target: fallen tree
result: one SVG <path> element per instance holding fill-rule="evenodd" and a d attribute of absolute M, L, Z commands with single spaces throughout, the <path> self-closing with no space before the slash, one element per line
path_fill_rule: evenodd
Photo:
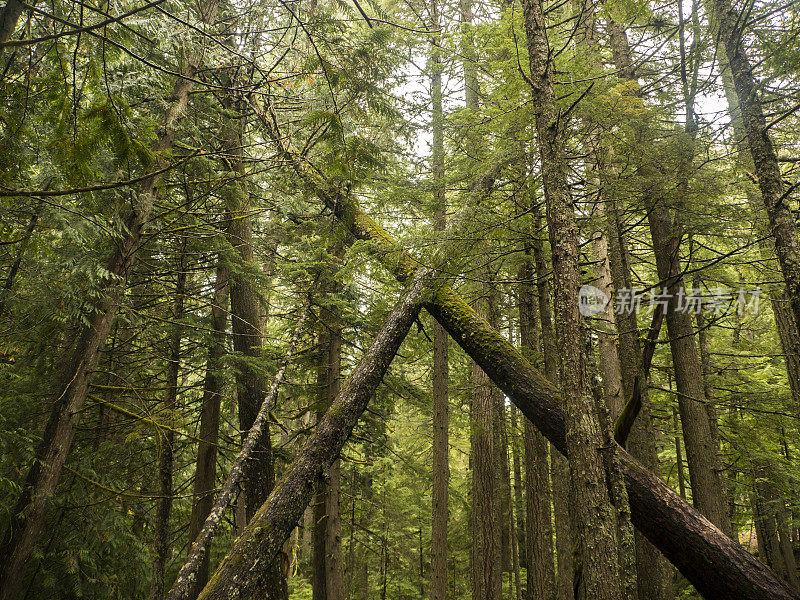
<path fill-rule="evenodd" d="M 785 584 L 775 573 L 720 530 L 619 446 L 618 449 L 630 501 L 633 523 L 681 572 L 705 598 L 718 600 L 752 600 L 799 599 L 799 595 Z M 472 310 L 452 288 L 442 285 L 426 297 L 425 307 L 493 381 L 560 452 L 566 453 L 564 421 L 558 391 L 500 334 Z M 309 191 L 315 194 L 335 215 L 357 240 L 362 240 L 379 261 L 401 281 L 410 281 L 419 263 L 384 230 L 361 210 L 355 198 L 330 182 L 285 141 L 278 129 L 277 119 L 272 109 L 252 103 L 267 133 L 278 148 L 280 156 L 292 167 Z M 277 552 L 284 538 L 275 546 L 257 541 L 274 535 L 276 525 L 269 520 L 276 514 L 274 506 L 284 498 L 276 492 L 283 488 L 280 483 L 276 491 L 260 509 L 257 516 L 233 549 L 257 547 L 266 554 L 247 553 L 254 560 L 263 560 Z M 225 572 L 236 578 L 229 555 L 206 589 L 214 590 Z M 235 563 L 245 569 L 244 555 L 239 553 Z M 212 591 L 204 592 L 201 598 L 220 598 Z M 304 451 L 294 462 L 301 463 L 309 458 Z M 330 436 L 344 445 L 346 436 Z M 293 463 L 287 476 L 295 475 L 297 466 Z M 608 465 L 611 455 L 610 448 L 605 457 Z"/>

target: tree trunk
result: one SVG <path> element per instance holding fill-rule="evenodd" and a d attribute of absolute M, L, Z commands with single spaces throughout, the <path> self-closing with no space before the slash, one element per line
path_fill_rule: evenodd
<path fill-rule="evenodd" d="M 784 285 L 770 285 L 768 291 L 776 327 L 784 357 L 786 370 L 792 396 L 796 410 L 800 415 L 800 336 L 791 303 L 786 301 L 786 290 Z M 746 130 L 744 125 L 734 82 L 728 63 L 726 49 L 720 48 L 724 64 L 721 72 L 723 87 L 734 132 L 736 160 L 738 168 L 745 173 L 756 172 L 752 157 L 748 151 Z M 765 263 L 762 268 L 769 268 L 770 272 L 774 272 L 775 250 L 774 238 L 770 237 L 770 232 L 763 201 L 757 186 L 743 176 L 741 181 L 752 216 L 752 224 L 758 238 L 760 254 Z M 768 276 L 768 280 L 778 280 L 778 275 Z"/>
<path fill-rule="evenodd" d="M 15 31 L 20 17 L 24 8 L 24 4 L 18 0 L 7 0 L 6 4 L 0 12 L 0 60 L 2 60 L 5 50 L 4 44 L 9 41 Z"/>
<path fill-rule="evenodd" d="M 213 505 L 193 545 L 187 558 L 167 596 L 167 600 L 184 600 L 189 595 L 201 566 L 210 549 L 210 544 L 226 509 L 232 500 L 253 451 L 257 448 L 265 429 L 269 414 L 290 361 L 294 353 L 296 342 L 303 329 L 309 308 L 307 304 L 296 324 L 285 354 L 275 374 L 269 390 L 262 401 L 253 423 L 244 440 L 226 480 L 217 496 Z M 256 591 L 263 585 L 263 567 Z"/>
<path fill-rule="evenodd" d="M 796 323 L 800 323 L 800 244 L 796 226 L 786 196 L 776 153 L 770 137 L 753 73 L 753 68 L 747 56 L 742 40 L 744 36 L 743 29 L 748 19 L 734 10 L 728 0 L 713 0 L 714 17 L 724 48 L 739 103 L 739 110 L 751 156 L 769 221 L 770 232 L 774 239 L 775 249 Z"/>
<path fill-rule="evenodd" d="M 169 358 L 166 373 L 166 395 L 163 408 L 167 425 L 166 429 L 159 428 L 157 435 L 159 450 L 159 496 L 156 503 L 154 530 L 154 546 L 153 575 L 151 594 L 151 600 L 161 600 L 165 590 L 165 569 L 170 553 L 170 516 L 173 498 L 173 474 L 175 427 L 174 415 L 177 408 L 178 382 L 180 367 L 180 354 L 182 339 L 182 328 L 179 322 L 183 317 L 186 278 L 185 259 L 185 238 L 177 266 L 173 316 L 169 341 Z"/>
<path fill-rule="evenodd" d="M 313 538 L 314 548 L 312 578 L 313 600 L 343 600 L 344 596 L 341 547 L 341 517 L 339 504 L 340 460 L 336 459 L 331 466 L 327 478 L 322 480 L 317 488 L 314 500 L 314 525 Z M 341 367 L 342 327 L 340 316 L 336 307 L 324 307 L 320 309 L 320 354 L 317 375 L 318 398 L 317 403 L 317 420 L 320 421 L 338 395 Z M 337 287 L 332 280 L 328 280 L 322 287 L 323 292 L 337 292 Z M 342 252 L 337 249 L 336 256 L 341 258 Z"/>
<path fill-rule="evenodd" d="M 494 458 L 495 401 L 493 395 L 493 384 L 481 368 L 474 363 L 471 376 L 472 392 L 470 408 L 470 461 L 472 472 L 472 509 L 471 513 L 472 533 L 472 600 L 499 600 L 502 577 L 497 521 L 497 500 Z M 485 301 L 481 301 L 477 311 L 485 311 Z"/>
<path fill-rule="evenodd" d="M 633 456 L 654 473 L 658 473 L 658 458 L 647 390 L 647 374 L 643 372 L 642 353 L 636 316 L 632 311 L 622 311 L 617 317 L 619 335 L 617 348 L 622 376 L 623 395 L 625 399 L 632 398 L 637 388 L 640 395 L 640 409 L 627 441 L 627 447 Z M 674 596 L 672 582 L 672 570 L 659 552 L 639 531 L 635 531 L 637 593 L 639 600 L 672 600 Z M 608 228 L 608 255 L 612 279 L 617 289 L 633 290 L 626 239 L 618 208 L 613 197 L 609 197 L 606 224 Z"/>
<path fill-rule="evenodd" d="M 678 307 L 679 298 L 685 297 L 685 289 L 681 272 L 679 251 L 680 238 L 670 212 L 665 206 L 650 203 L 648 217 L 659 279 L 664 282 L 669 299 L 665 314 L 676 381 L 678 401 L 694 505 L 716 525 L 726 532 L 730 531 L 726 500 L 720 476 L 716 469 L 718 452 L 714 444 L 710 420 L 704 402 L 702 370 L 690 314 Z"/>
<path fill-rule="evenodd" d="M 447 534 L 449 515 L 449 383 L 448 342 L 447 333 L 438 322 L 433 322 L 433 363 L 432 384 L 433 402 L 432 491 L 431 560 L 429 590 L 430 600 L 445 600 L 447 596 Z M 432 173 L 435 185 L 433 202 L 434 206 L 434 230 L 441 231 L 445 229 L 447 203 L 444 182 L 445 173 L 444 154 L 444 124 L 442 78 L 442 61 L 440 47 L 441 36 L 436 32 L 431 39 L 431 94 L 432 110 L 431 123 L 433 140 L 432 149 Z M 431 30 L 438 31 L 440 25 L 438 0 L 431 0 Z"/>
<path fill-rule="evenodd" d="M 126 222 L 126 235 L 115 247 L 107 268 L 112 275 L 102 301 L 90 318 L 90 324 L 84 328 L 57 386 L 51 411 L 44 435 L 24 484 L 12 517 L 4 535 L 0 557 L 0 600 L 16 600 L 19 594 L 27 563 L 40 535 L 45 516 L 73 441 L 87 395 L 89 383 L 98 366 L 100 353 L 122 302 L 128 274 L 141 242 L 142 228 L 150 217 L 157 186 L 162 176 L 154 176 L 142 181 L 137 202 Z M 182 116 L 192 84 L 190 78 L 195 74 L 191 59 L 181 77 L 176 82 L 171 96 L 172 102 L 163 120 L 159 136 L 152 148 L 157 170 L 165 169 L 164 152 L 172 147 L 174 136 L 174 127 Z"/>
<path fill-rule="evenodd" d="M 229 220 L 226 233 L 228 241 L 234 251 L 235 268 L 230 271 L 230 299 L 234 350 L 246 357 L 236 368 L 237 398 L 240 432 L 250 431 L 265 396 L 264 380 L 250 362 L 260 357 L 262 350 L 262 313 L 259 295 L 248 270 L 255 268 L 253 238 L 247 177 L 243 162 L 241 122 L 229 120 L 224 125 L 223 141 L 232 169 L 240 175 L 229 185 L 228 200 Z M 275 477 L 269 426 L 265 423 L 263 432 L 244 468 L 244 495 L 246 519 L 249 523 L 258 508 L 267 498 L 275 483 Z M 279 600 L 287 598 L 288 593 L 281 560 L 276 560 L 262 570 L 261 581 L 257 595 L 259 599 Z M 239 103 L 230 92 L 222 98 L 225 109 L 243 112 Z"/>
<path fill-rule="evenodd" d="M 525 29 L 528 42 L 534 115 L 542 165 L 542 177 L 547 207 L 548 230 L 553 257 L 555 321 L 559 341 L 560 381 L 565 410 L 566 438 L 571 474 L 571 489 L 574 496 L 574 518 L 583 568 L 583 586 L 586 598 L 622 599 L 614 527 L 614 513 L 609 500 L 605 471 L 599 451 L 604 445 L 589 389 L 582 339 L 581 320 L 578 304 L 578 289 L 580 285 L 580 272 L 574 210 L 567 180 L 567 166 L 563 149 L 564 135 L 560 128 L 553 87 L 550 57 L 543 7 L 539 0 L 524 0 L 523 5 Z"/>
<path fill-rule="evenodd" d="M 525 515 L 526 533 L 525 537 L 526 597 L 548 599 L 555 597 L 555 578 L 551 513 L 551 495 L 549 475 L 548 446 L 546 439 L 536 430 L 531 422 L 526 419 L 523 425 L 525 476 Z M 545 275 L 534 267 L 534 259 L 543 270 L 544 260 L 541 240 L 535 240 L 531 248 L 525 248 L 525 257 L 521 270 L 519 295 L 520 337 L 522 351 L 533 364 L 540 353 L 540 340 L 537 313 L 542 314 L 542 338 L 548 336 L 553 340 L 552 327 L 549 317 L 549 297 Z M 540 288 L 535 292 L 532 285 L 534 279 Z M 538 229 L 540 219 L 535 219 L 534 228 Z M 549 362 L 552 370 L 555 361 L 550 358 Z M 537 258 L 532 258 L 531 249 Z"/>
<path fill-rule="evenodd" d="M 228 292 L 227 273 L 223 266 L 218 266 L 211 310 L 211 328 L 208 354 L 201 406 L 196 472 L 193 488 L 193 501 L 189 527 L 189 549 L 191 549 L 211 511 L 213 505 L 216 474 L 217 444 L 222 393 L 221 360 L 225 352 L 225 335 L 228 307 Z M 196 580 L 189 593 L 189 600 L 194 600 L 208 580 L 210 564 L 210 542 L 209 548 L 198 569 Z"/>

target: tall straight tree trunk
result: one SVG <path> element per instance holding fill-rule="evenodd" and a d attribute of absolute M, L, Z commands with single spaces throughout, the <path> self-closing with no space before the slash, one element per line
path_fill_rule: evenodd
<path fill-rule="evenodd" d="M 116 244 L 107 268 L 112 277 L 108 278 L 103 300 L 89 317 L 90 324 L 84 327 L 56 385 L 52 407 L 42 440 L 22 488 L 13 516 L 2 538 L 2 548 L 0 552 L 0 600 L 16 600 L 19 594 L 27 563 L 40 535 L 46 513 L 71 447 L 87 396 L 88 387 L 99 362 L 100 353 L 122 303 L 128 275 L 141 241 L 142 229 L 150 217 L 157 187 L 161 180 L 159 175 L 145 179 L 140 186 L 137 202 L 127 219 L 124 237 Z M 169 166 L 163 156 L 173 145 L 176 126 L 186 107 L 195 69 L 193 56 L 187 63 L 181 78 L 176 81 L 170 97 L 172 101 L 163 120 L 159 135 L 152 147 L 157 171 Z"/>
<path fill-rule="evenodd" d="M 328 477 L 318 485 L 314 500 L 314 524 L 313 539 L 314 547 L 312 579 L 313 600 L 343 600 L 344 596 L 341 544 L 341 517 L 339 503 L 341 462 L 337 458 L 328 470 Z M 317 374 L 318 397 L 317 402 L 317 421 L 321 420 L 334 401 L 339 391 L 341 367 L 342 329 L 340 313 L 335 307 L 323 307 L 320 311 L 320 352 Z M 322 291 L 336 293 L 337 287 L 333 281 L 327 281 L 328 285 L 322 285 Z M 342 254 L 339 248 L 335 253 L 340 259 Z"/>
<path fill-rule="evenodd" d="M 525 547 L 526 589 L 528 598 L 554 598 L 556 589 L 551 502 L 551 492 L 547 441 L 526 418 L 523 425 L 525 476 Z M 530 198 L 535 231 L 531 232 L 532 240 L 523 247 L 524 261 L 520 271 L 519 308 L 521 350 L 531 363 L 535 364 L 541 348 L 540 331 L 545 342 L 545 364 L 549 366 L 550 375 L 555 376 L 555 356 L 551 347 L 554 341 L 550 316 L 550 305 L 542 240 L 537 236 L 541 218 L 536 207 L 534 198 Z M 571 567 L 569 582 L 571 591 Z"/>
<path fill-rule="evenodd" d="M 261 299 L 250 271 L 258 268 L 255 259 L 251 209 L 247 173 L 244 165 L 242 128 L 243 117 L 239 119 L 225 119 L 223 126 L 223 144 L 232 171 L 238 175 L 226 188 L 226 200 L 229 217 L 226 233 L 227 239 L 234 252 L 232 258 L 236 267 L 229 270 L 231 314 L 234 350 L 245 358 L 236 368 L 237 400 L 240 431 L 245 435 L 253 425 L 266 393 L 265 381 L 251 363 L 262 355 L 263 329 Z M 248 522 L 269 495 L 275 483 L 275 476 L 269 423 L 265 423 L 263 432 L 244 468 L 244 491 L 245 515 Z M 271 600 L 284 600 L 288 594 L 282 559 L 277 558 L 263 568 L 257 596 Z M 230 81 L 221 101 L 223 108 L 241 115 L 245 113 L 243 101 L 234 89 L 236 81 Z"/>
<path fill-rule="evenodd" d="M 182 339 L 182 328 L 179 322 L 183 317 L 186 278 L 185 257 L 185 240 L 183 238 L 176 273 L 176 282 L 172 324 L 169 339 L 169 355 L 166 373 L 166 389 L 163 410 L 167 425 L 167 429 L 159 429 L 157 436 L 159 448 L 159 496 L 156 503 L 154 530 L 154 546 L 153 575 L 151 594 L 151 600 L 160 600 L 165 594 L 165 569 L 170 553 L 170 516 L 173 499 L 173 465 L 174 461 L 175 423 L 174 415 L 177 408 L 178 382 L 180 367 L 180 354 Z"/>
<path fill-rule="evenodd" d="M 439 322 L 433 321 L 433 365 L 432 382 L 433 402 L 432 495 L 431 557 L 429 592 L 430 600 L 445 600 L 447 596 L 447 535 L 449 511 L 449 373 L 447 333 Z M 441 52 L 439 48 L 441 36 L 437 33 L 432 36 L 430 64 L 431 71 L 432 131 L 432 174 L 435 182 L 434 197 L 434 230 L 441 231 L 445 230 L 447 201 L 445 184 L 444 143 L 444 125 Z M 438 31 L 440 25 L 438 0 L 431 0 L 431 30 Z"/>
<path fill-rule="evenodd" d="M 724 46 L 739 105 L 739 112 L 746 136 L 746 142 L 749 149 L 768 219 L 770 232 L 774 240 L 775 249 L 796 323 L 800 323 L 800 246 L 796 224 L 792 216 L 785 190 L 776 153 L 767 126 L 751 65 L 742 41 L 744 37 L 744 28 L 750 19 L 734 10 L 729 0 L 713 0 L 714 17 L 719 33 L 719 39 Z"/>
<path fill-rule="evenodd" d="M 686 294 L 680 264 L 680 245 L 682 232 L 671 211 L 662 203 L 650 197 L 647 202 L 649 224 L 659 279 L 664 283 L 669 299 L 665 314 L 677 387 L 679 408 L 681 415 L 694 505 L 722 530 L 729 534 L 730 526 L 721 475 L 716 469 L 717 455 L 710 419 L 703 403 L 704 397 L 702 371 L 690 314 L 682 309 L 678 311 L 678 300 Z M 610 37 L 616 67 L 625 78 L 632 82 L 636 82 L 625 32 L 615 23 L 610 29 Z M 686 194 L 688 176 L 692 155 L 684 157 L 678 193 L 682 197 Z M 686 126 L 687 133 L 692 136 L 696 128 L 692 116 L 692 102 L 687 93 L 687 105 L 689 109 Z"/>
<path fill-rule="evenodd" d="M 228 238 L 237 255 L 239 268 L 231 270 L 230 282 L 231 315 L 234 350 L 250 360 L 260 358 L 262 349 L 262 331 L 261 314 L 258 293 L 250 276 L 246 273 L 246 269 L 253 266 L 253 243 L 248 196 L 245 189 L 238 191 L 238 200 L 232 206 L 227 233 Z M 269 427 L 265 423 L 264 432 L 245 465 L 244 490 L 246 520 L 250 521 L 258 508 L 267 498 L 274 484 L 275 478 Z M 237 395 L 240 431 L 247 432 L 252 426 L 265 395 L 264 380 L 250 364 L 243 360 L 236 368 Z M 266 566 L 262 573 L 259 595 L 265 598 L 278 599 L 287 597 L 286 581 L 282 571 L 282 561 L 274 560 L 272 564 Z M 245 172 L 239 163 L 243 178 Z"/>
<path fill-rule="evenodd" d="M 560 344 L 560 381 L 565 411 L 566 440 L 571 472 L 571 486 L 574 496 L 574 518 L 583 568 L 583 586 L 586 598 L 622 599 L 614 527 L 614 512 L 609 498 L 605 472 L 600 452 L 603 442 L 589 389 L 582 339 L 581 318 L 578 309 L 578 289 L 580 285 L 580 273 L 575 215 L 567 179 L 567 166 L 563 148 L 564 141 L 554 95 L 551 56 L 547 37 L 543 6 L 539 0 L 524 0 L 523 5 L 525 29 L 528 43 L 535 121 L 542 167 L 542 177 L 547 207 L 548 230 L 553 256 L 556 328 Z"/>
<path fill-rule="evenodd" d="M 472 508 L 471 512 L 472 532 L 472 600 L 499 600 L 502 578 L 497 521 L 497 500 L 494 458 L 494 429 L 496 420 L 494 416 L 496 405 L 492 390 L 493 384 L 485 373 L 478 365 L 474 363 L 471 376 L 472 392 L 470 411 L 470 460 L 472 471 Z M 486 311 L 486 300 L 481 300 L 478 309 L 479 313 Z"/>
<path fill-rule="evenodd" d="M 197 454 L 196 473 L 193 488 L 193 501 L 189 527 L 189 548 L 190 550 L 213 506 L 216 474 L 216 467 L 222 385 L 222 378 L 219 371 L 225 350 L 225 335 L 228 307 L 228 292 L 227 273 L 223 266 L 218 265 L 211 310 L 211 327 L 207 363 L 200 411 L 199 440 Z M 198 570 L 197 578 L 189 594 L 189 600 L 194 600 L 208 580 L 210 563 L 210 547 Z"/>
<path fill-rule="evenodd" d="M 471 377 L 472 393 L 470 413 L 471 426 L 470 439 L 470 460 L 472 472 L 472 506 L 471 510 L 472 538 L 472 600 L 499 600 L 502 587 L 502 567 L 500 563 L 500 550 L 497 483 L 495 472 L 495 403 L 493 386 L 490 380 L 479 366 L 473 365 Z M 461 48 L 463 57 L 466 108 L 474 114 L 480 106 L 476 51 L 474 43 L 472 0 L 459 0 L 461 24 Z M 467 134 L 467 153 L 473 164 L 480 160 L 484 154 L 481 141 L 477 133 L 470 130 Z M 486 318 L 493 314 L 485 299 L 480 299 L 477 308 Z M 488 296 L 491 292 L 485 283 L 479 292 L 481 296 Z"/>

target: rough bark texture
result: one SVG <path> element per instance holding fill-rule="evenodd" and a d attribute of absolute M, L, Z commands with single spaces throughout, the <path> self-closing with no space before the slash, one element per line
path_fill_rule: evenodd
<path fill-rule="evenodd" d="M 751 65 L 742 42 L 744 26 L 749 20 L 733 9 L 729 0 L 713 0 L 714 16 L 719 33 L 719 39 L 724 45 L 729 68 L 732 75 L 747 143 L 750 152 L 769 221 L 769 229 L 774 239 L 775 249 L 796 323 L 800 323 L 800 243 L 796 227 L 785 192 L 777 157 L 767 126 Z"/>
<path fill-rule="evenodd" d="M 553 88 L 552 69 L 543 8 L 539 0 L 525 0 L 523 4 L 525 28 L 528 43 L 534 113 L 542 167 L 542 178 L 547 209 L 548 230 L 553 257 L 555 322 L 559 342 L 560 380 L 566 420 L 566 438 L 571 474 L 571 489 L 574 496 L 573 512 L 583 569 L 582 586 L 588 598 L 622 599 L 620 584 L 614 524 L 614 513 L 609 499 L 605 472 L 599 450 L 604 446 L 590 392 L 582 341 L 581 320 L 578 303 L 580 273 L 575 215 L 567 179 L 567 167 Z"/>
<path fill-rule="evenodd" d="M 664 282 L 670 299 L 665 315 L 670 341 L 670 347 L 676 382 L 678 401 L 694 505 L 716 525 L 726 532 L 730 529 L 726 500 L 720 474 L 717 470 L 717 449 L 714 444 L 710 419 L 704 403 L 705 398 L 701 365 L 690 313 L 677 307 L 679 299 L 686 296 L 681 272 L 679 251 L 680 237 L 669 210 L 665 206 L 651 204 L 648 217 L 659 279 Z"/>
<path fill-rule="evenodd" d="M 271 561 L 278 553 L 311 499 L 315 485 L 321 481 L 331 464 L 335 461 L 414 321 L 418 316 L 423 304 L 423 294 L 434 281 L 435 275 L 432 271 L 424 271 L 416 277 L 389 316 L 338 397 L 318 424 L 298 455 L 280 480 L 267 501 L 260 507 L 200 595 L 201 600 L 233 600 L 248 597 L 257 586 L 262 564 Z"/>
<path fill-rule="evenodd" d="M 170 553 L 170 516 L 173 498 L 173 473 L 175 430 L 173 423 L 173 416 L 177 407 L 178 385 L 182 331 L 179 322 L 183 317 L 186 276 L 184 263 L 185 247 L 181 252 L 176 275 L 177 280 L 174 299 L 172 330 L 169 337 L 169 358 L 166 371 L 166 391 L 163 407 L 164 419 L 167 423 L 167 428 L 158 430 L 158 447 L 159 495 L 156 505 L 154 528 L 154 542 L 153 577 L 151 591 L 151 600 L 159 600 L 163 597 L 165 589 L 165 569 Z"/>
<path fill-rule="evenodd" d="M 434 322 L 433 333 L 433 371 L 432 375 L 433 401 L 432 488 L 432 513 L 431 558 L 429 592 L 431 600 L 444 600 L 447 596 L 447 531 L 449 511 L 449 445 L 448 342 L 447 333 L 438 322 Z M 441 54 L 439 49 L 440 37 L 437 33 L 432 39 L 431 50 L 431 65 L 432 73 L 431 84 L 433 149 L 432 164 L 433 176 L 436 183 L 434 194 L 434 230 L 441 231 L 445 229 L 446 208 L 443 121 L 442 65 Z M 432 30 L 439 30 L 439 13 L 438 0 L 431 0 Z"/>
<path fill-rule="evenodd" d="M 493 395 L 493 385 L 490 379 L 478 365 L 474 363 L 471 378 L 472 389 L 470 411 L 470 462 L 472 473 L 472 508 L 470 516 L 472 531 L 472 600 L 499 600 L 502 580 L 497 515 L 498 514 L 494 457 L 495 401 Z M 485 300 L 478 309 L 485 309 Z"/>
<path fill-rule="evenodd" d="M 541 504 L 545 557 L 553 544 L 552 522 L 555 522 L 555 543 L 557 574 L 551 574 L 552 562 L 547 560 L 543 565 L 546 589 L 551 577 L 555 579 L 556 593 L 559 600 L 573 600 L 573 583 L 572 552 L 574 545 L 571 520 L 569 516 L 569 467 L 566 458 L 559 452 L 551 451 L 552 445 L 545 443 L 545 453 L 535 462 L 537 489 L 543 494 L 550 494 L 541 497 Z M 544 373 L 550 383 L 556 384 L 558 380 L 558 357 L 556 349 L 556 338 L 552 324 L 550 287 L 547 275 L 548 271 L 543 239 L 537 233 L 532 240 L 532 251 L 536 280 L 537 304 L 541 332 Z M 531 197 L 531 207 L 534 220 L 534 228 L 537 232 L 542 230 L 541 204 Z M 540 451 L 536 446 L 537 441 L 530 450 L 536 453 Z M 533 431 L 533 425 L 526 424 L 526 431 Z M 551 504 L 553 516 L 551 521 Z"/>
<path fill-rule="evenodd" d="M 312 590 L 314 600 L 344 600 L 341 543 L 341 517 L 339 504 L 340 462 L 338 458 L 331 466 L 326 478 L 318 485 L 313 502 L 314 512 Z M 340 385 L 342 334 L 342 327 L 339 313 L 335 307 L 323 307 L 320 311 L 320 352 L 317 376 L 318 397 L 317 402 L 317 421 L 321 420 L 338 394 Z M 323 285 L 323 291 L 335 292 L 337 288 L 335 282 L 328 280 Z M 337 251 L 337 255 L 343 254 Z"/>
<path fill-rule="evenodd" d="M 110 331 L 112 323 L 121 305 L 129 271 L 141 242 L 142 230 L 150 216 L 160 176 L 153 176 L 142 182 L 137 201 L 126 222 L 127 235 L 116 245 L 107 269 L 114 277 L 109 279 L 103 300 L 90 317 L 90 324 L 84 328 L 57 385 L 50 416 L 33 464 L 29 471 L 12 518 L 2 540 L 0 555 L 0 600 L 14 600 L 18 597 L 27 562 L 39 537 L 46 513 L 74 438 L 75 433 L 87 396 L 88 386 L 98 365 L 101 350 Z M 174 127 L 183 114 L 192 84 L 191 80 L 182 78 L 175 82 L 171 97 L 172 102 L 165 116 L 157 139 L 152 148 L 158 170 L 165 169 L 168 163 L 162 158 L 164 152 L 173 146 Z M 183 76 L 192 77 L 194 70 L 190 63 Z"/>
<path fill-rule="evenodd" d="M 189 546 L 190 552 L 212 508 L 214 497 L 216 473 L 217 444 L 219 425 L 222 382 L 219 372 L 221 359 L 225 351 L 224 341 L 228 308 L 228 293 L 227 274 L 224 268 L 218 266 L 212 308 L 209 347 L 201 407 L 196 472 L 193 488 L 193 501 L 189 527 Z M 198 568 L 196 579 L 189 593 L 189 598 L 193 600 L 208 580 L 210 547 L 210 542 L 208 549 Z"/>
<path fill-rule="evenodd" d="M 242 139 L 239 122 L 225 122 L 223 142 L 233 170 L 240 174 L 236 181 L 229 185 L 227 203 L 230 217 L 226 233 L 229 243 L 234 250 L 233 265 L 230 270 L 230 286 L 231 316 L 234 350 L 245 358 L 236 368 L 237 398 L 240 431 L 245 432 L 252 428 L 266 392 L 263 378 L 251 362 L 260 358 L 262 350 L 262 313 L 260 299 L 251 271 L 255 269 L 252 226 L 246 173 L 242 159 Z M 250 520 L 259 506 L 266 500 L 274 485 L 275 477 L 269 426 L 265 423 L 262 434 L 244 467 L 244 494 L 246 519 Z M 262 583 L 257 595 L 261 598 L 286 599 L 288 592 L 281 561 L 276 560 L 262 571 Z M 230 110 L 242 111 L 238 101 L 230 94 L 223 98 L 223 105 Z"/>
<path fill-rule="evenodd" d="M 523 427 L 525 478 L 525 538 L 526 593 L 528 598 L 554 598 L 556 589 L 552 523 L 551 516 L 551 494 L 548 457 L 549 453 L 548 442 L 526 418 Z M 542 338 L 546 336 L 553 340 L 552 325 L 549 318 L 549 297 L 546 279 L 534 266 L 537 255 L 540 268 L 545 267 L 541 240 L 533 240 L 524 249 L 525 258 L 520 273 L 519 305 L 520 337 L 522 352 L 532 364 L 536 363 L 537 357 L 541 355 L 538 313 L 548 313 L 542 320 Z M 555 370 L 555 362 L 551 357 L 550 362 L 551 370 Z M 534 228 L 538 228 L 540 219 L 534 219 Z M 535 280 L 538 286 L 538 290 L 531 284 Z"/>
<path fill-rule="evenodd" d="M 620 459 L 628 491 L 634 525 L 675 564 L 700 593 L 716 600 L 756 600 L 800 598 L 770 570 L 720 531 L 626 452 L 621 449 Z M 563 413 L 560 408 L 561 398 L 551 384 L 501 335 L 490 327 L 451 288 L 442 285 L 426 300 L 425 307 L 442 325 L 471 358 L 475 360 L 521 411 L 560 452 L 566 453 Z M 281 155 L 301 179 L 309 192 L 315 194 L 337 217 L 356 239 L 365 242 L 365 246 L 398 280 L 407 281 L 418 263 L 384 230 L 361 211 L 355 199 L 344 194 L 304 162 L 294 149 L 282 144 L 274 114 L 267 114 L 256 104 L 256 110 L 268 134 L 278 146 Z M 476 191 L 491 185 L 495 173 L 491 172 L 476 185 Z"/>

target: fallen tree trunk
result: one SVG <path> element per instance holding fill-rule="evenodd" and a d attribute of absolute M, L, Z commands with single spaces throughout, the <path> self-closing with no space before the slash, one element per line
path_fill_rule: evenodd
<path fill-rule="evenodd" d="M 626 482 L 634 525 L 672 562 L 704 597 L 716 600 L 753 600 L 800 599 L 776 574 L 716 527 L 623 449 L 618 449 Z M 560 452 L 566 454 L 564 421 L 558 392 L 507 340 L 472 310 L 464 300 L 448 286 L 441 286 L 426 300 L 425 307 L 493 381 Z M 316 194 L 358 240 L 363 240 L 385 267 L 401 281 L 408 280 L 418 263 L 384 230 L 362 211 L 352 196 L 342 193 L 286 143 L 280 134 L 274 112 L 255 107 L 267 134 L 276 145 L 282 158 L 292 167 L 311 192 Z"/>

